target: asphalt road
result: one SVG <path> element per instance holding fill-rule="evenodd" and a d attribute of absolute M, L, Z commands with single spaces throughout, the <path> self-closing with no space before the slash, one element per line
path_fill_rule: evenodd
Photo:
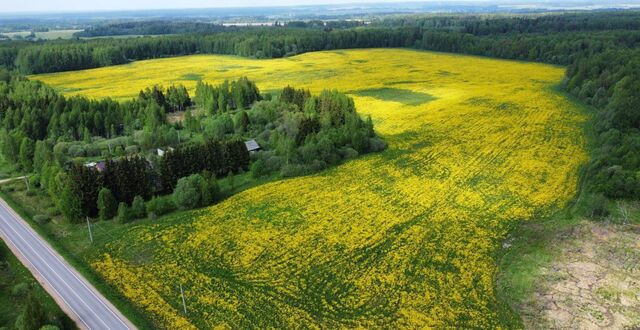
<path fill-rule="evenodd" d="M 131 323 L 55 251 L 16 213 L 8 206 L 4 200 L 0 199 L 0 234 L 14 253 L 58 303 L 63 310 L 77 323 L 80 328 L 91 329 L 136 329 Z"/>

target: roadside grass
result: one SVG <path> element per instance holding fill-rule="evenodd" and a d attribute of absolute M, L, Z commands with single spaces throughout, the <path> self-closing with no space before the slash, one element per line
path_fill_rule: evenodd
<path fill-rule="evenodd" d="M 21 263 L 4 242 L 0 240 L 0 276 L 0 328 L 13 329 L 18 316 L 22 313 L 26 296 L 30 291 L 42 305 L 43 309 L 49 318 L 55 318 L 59 320 L 63 329 L 76 329 L 75 325 L 72 320 L 67 317 L 55 302 L 39 284 L 26 267 Z M 26 285 L 27 291 L 21 292 L 16 287 Z"/>
<path fill-rule="evenodd" d="M 59 216 L 54 216 L 48 224 L 42 226 L 35 222 L 33 217 L 52 205 L 51 201 L 47 194 L 39 189 L 32 189 L 33 193 L 27 193 L 24 183 L 12 182 L 1 185 L 0 195 L 12 208 L 18 214 L 29 223 L 32 228 L 41 236 L 72 266 L 81 274 L 139 329 L 150 329 L 154 328 L 142 311 L 126 300 L 113 288 L 101 279 L 99 275 L 90 268 L 85 258 L 90 255 L 92 246 L 89 240 L 86 226 L 68 224 Z M 97 236 L 93 246 L 98 246 L 107 242 Z M 110 227 L 117 227 L 116 222 L 111 222 Z"/>
<path fill-rule="evenodd" d="M 153 329 L 154 326 L 144 313 L 105 281 L 89 266 L 89 261 L 108 250 L 108 243 L 116 240 L 123 235 L 133 226 L 165 225 L 170 226 L 191 216 L 199 210 L 176 211 L 153 220 L 147 219 L 139 219 L 125 225 L 119 224 L 115 220 L 103 221 L 90 218 L 93 237 L 93 244 L 89 239 L 88 228 L 86 224 L 72 224 L 65 221 L 48 194 L 43 190 L 36 188 L 31 188 L 29 193 L 23 180 L 19 180 L 0 185 L 0 196 L 19 214 L 70 264 L 80 273 L 132 322 L 140 329 Z M 218 180 L 220 191 L 219 202 L 241 191 L 272 181 L 280 179 L 279 175 L 272 175 L 254 179 L 248 171 L 229 177 L 222 178 Z M 6 319 L 15 320 L 16 315 L 2 313 L 4 317 L 0 316 L 0 327 Z M 39 215 L 46 215 L 49 220 L 45 223 L 38 223 L 33 218 Z M 56 307 L 58 311 L 62 312 L 53 300 L 49 296 L 47 304 Z M 2 294 L 0 298 L 0 312 L 3 312 L 3 298 L 12 296 Z M 0 272 L 0 294 L 4 290 L 1 270 Z M 131 259 L 144 260 L 144 255 L 135 255 Z M 15 259 L 11 252 L 7 250 L 9 255 Z M 23 271 L 29 272 L 23 267 Z M 45 294 L 43 289 L 39 288 Z"/>
<path fill-rule="evenodd" d="M 386 88 L 376 88 L 360 90 L 354 93 L 359 96 L 368 97 L 372 97 L 384 101 L 397 102 L 411 106 L 417 106 L 438 99 L 434 96 L 426 93 L 403 89 L 384 87 Z"/>

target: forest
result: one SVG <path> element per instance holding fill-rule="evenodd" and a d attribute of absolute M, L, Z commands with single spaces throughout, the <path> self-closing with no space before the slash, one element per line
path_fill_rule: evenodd
<path fill-rule="evenodd" d="M 158 35 L 177 34 L 206 34 L 229 31 L 249 30 L 249 27 L 238 27 L 231 24 L 227 26 L 221 24 L 197 22 L 154 20 L 148 21 L 136 21 L 105 24 L 88 27 L 82 31 L 74 33 L 74 37 L 83 38 L 114 36 Z M 364 25 L 364 22 L 359 20 L 333 20 L 329 21 L 315 20 L 308 21 L 297 21 L 275 22 L 274 26 L 285 26 L 291 28 L 302 28 L 327 29 L 325 30 L 352 28 Z"/>
<path fill-rule="evenodd" d="M 186 22 L 180 21 L 176 22 L 166 21 L 130 21 L 132 22 L 115 23 L 93 26 L 87 28 L 82 31 L 74 33 L 74 37 L 82 38 L 86 37 L 118 36 L 131 35 L 159 35 L 174 34 L 197 33 L 212 33 L 225 31 L 229 29 L 221 25 L 196 22 Z"/>
<path fill-rule="evenodd" d="M 199 35 L 184 35 L 148 38 L 83 40 L 38 42 L 0 42 L 0 65 L 26 73 L 39 73 L 81 69 L 126 63 L 132 60 L 201 53 L 228 54 L 260 58 L 276 58 L 312 51 L 332 49 L 386 47 L 405 47 L 567 65 L 566 78 L 562 86 L 566 91 L 598 109 L 597 142 L 598 146 L 595 157 L 589 167 L 592 188 L 610 197 L 640 197 L 640 132 L 640 96 L 636 92 L 640 83 L 638 47 L 640 43 L 640 34 L 637 30 L 640 19 L 640 12 L 602 12 L 514 17 L 449 16 L 437 17 L 414 16 L 380 19 L 369 26 L 350 29 L 323 29 L 289 28 L 283 26 Z M 118 130 L 110 118 L 100 125 L 86 124 L 86 128 L 93 134 L 101 135 Z M 32 139 L 44 137 L 40 122 L 36 120 L 24 125 Z M 76 128 L 70 131 L 58 131 L 54 123 L 51 133 L 78 137 L 83 133 Z M 74 126 L 75 118 L 88 117 L 94 111 L 84 112 L 77 110 L 70 124 Z M 88 107 L 114 107 L 107 100 L 95 103 L 90 103 Z M 36 111 L 28 115 L 36 118 L 43 115 Z M 7 111 L 9 115 L 3 116 L 5 122 L 14 115 Z M 6 129 L 10 129 L 18 123 L 9 123 Z M 39 87 L 45 94 L 47 88 Z"/>

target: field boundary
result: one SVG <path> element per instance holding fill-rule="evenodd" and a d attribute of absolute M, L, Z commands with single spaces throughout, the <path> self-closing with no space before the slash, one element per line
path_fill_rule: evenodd
<path fill-rule="evenodd" d="M 524 328 L 521 306 L 523 300 L 505 293 L 501 285 L 503 278 L 508 271 L 515 267 L 522 257 L 537 253 L 537 257 L 544 259 L 533 267 L 534 273 L 539 274 L 540 269 L 553 262 L 554 258 L 553 252 L 547 243 L 556 237 L 547 233 L 565 230 L 579 224 L 581 219 L 576 213 L 581 206 L 587 193 L 586 188 L 588 184 L 587 167 L 592 157 L 596 139 L 594 129 L 596 109 L 580 101 L 562 89 L 560 83 L 548 89 L 549 91 L 563 97 L 588 118 L 581 127 L 584 133 L 586 150 L 589 158 L 578 170 L 578 180 L 576 194 L 563 208 L 546 217 L 536 218 L 519 224 L 509 232 L 504 244 L 510 244 L 509 248 L 503 248 L 498 251 L 496 262 L 498 269 L 495 282 L 496 298 L 501 307 L 499 312 L 504 321 L 514 322 L 510 325 L 520 328 Z M 531 250 L 531 242 L 535 245 L 541 244 L 541 249 L 537 251 Z M 528 291 L 527 296 L 533 293 Z M 535 289 L 531 285 L 530 290 Z"/>

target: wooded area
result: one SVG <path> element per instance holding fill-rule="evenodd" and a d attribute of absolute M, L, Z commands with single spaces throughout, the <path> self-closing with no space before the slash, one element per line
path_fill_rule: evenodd
<path fill-rule="evenodd" d="M 124 63 L 132 60 L 201 53 L 228 54 L 261 58 L 289 56 L 305 52 L 332 49 L 381 47 L 406 47 L 568 65 L 566 79 L 562 86 L 571 94 L 599 109 L 597 124 L 598 145 L 596 155 L 589 167 L 592 188 L 611 197 L 640 197 L 640 119 L 640 96 L 637 92 L 640 79 L 638 48 L 640 44 L 640 12 L 596 12 L 588 13 L 514 17 L 446 16 L 438 17 L 410 16 L 381 19 L 370 26 L 350 29 L 317 29 L 278 27 L 241 29 L 237 31 L 147 38 L 78 40 L 39 42 L 3 42 L 0 46 L 0 64 L 24 73 L 35 73 L 82 69 Z M 46 109 L 34 99 L 33 94 L 52 99 L 57 98 L 49 89 L 34 82 L 23 81 L 0 86 L 5 112 L 2 116 L 4 128 L 9 132 L 18 127 L 30 139 L 35 141 L 48 135 L 69 137 L 78 140 L 86 130 L 93 135 L 116 136 L 136 117 L 145 125 L 153 125 L 153 118 L 162 116 L 155 107 L 131 107 L 131 103 L 120 106 L 110 100 L 94 101 L 75 99 L 47 103 Z M 207 106 L 215 112 L 220 106 L 234 109 L 234 100 L 230 98 L 227 103 Z M 209 102 L 217 103 L 217 96 L 203 96 Z M 12 151 L 19 151 L 18 143 L 8 143 Z M 53 110 L 54 105 L 60 109 L 65 106 L 66 111 Z M 119 109 L 115 111 L 103 111 L 108 108 Z M 5 82 L 10 76 L 4 72 Z"/>

